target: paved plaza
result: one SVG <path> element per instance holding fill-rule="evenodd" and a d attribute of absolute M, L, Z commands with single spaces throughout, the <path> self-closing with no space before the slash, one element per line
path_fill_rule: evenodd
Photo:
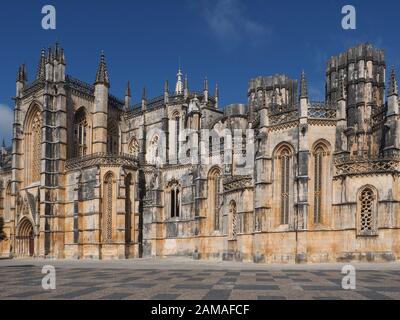
<path fill-rule="evenodd" d="M 356 290 L 342 290 L 342 264 L 306 265 L 268 265 L 213 261 L 196 261 L 178 258 L 152 259 L 117 261 L 65 261 L 43 260 L 0 260 L 0 299 L 102 299 L 113 300 L 130 299 L 173 300 L 287 300 L 337 300 L 400 299 L 400 264 L 352 264 L 356 269 Z M 56 290 L 45 291 L 42 287 L 42 269 L 43 265 L 53 265 L 56 271 Z"/>

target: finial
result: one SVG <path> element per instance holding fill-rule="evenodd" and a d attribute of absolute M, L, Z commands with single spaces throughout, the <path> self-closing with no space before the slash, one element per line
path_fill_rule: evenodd
<path fill-rule="evenodd" d="M 209 85 L 207 76 L 205 76 L 204 85 L 204 91 L 208 91 L 209 89 Z"/>
<path fill-rule="evenodd" d="M 96 81 L 95 84 L 102 84 L 107 86 L 108 87 L 110 86 L 109 77 L 107 68 L 106 63 L 104 51 L 102 49 L 101 54 L 100 61 L 96 77 Z"/>
<path fill-rule="evenodd" d="M 131 97 L 131 91 L 130 80 L 129 82 L 128 80 L 126 89 L 125 94 L 126 95 L 124 96 Z"/>
<path fill-rule="evenodd" d="M 183 84 L 182 79 L 182 75 L 183 75 L 181 71 L 181 68 L 180 65 L 178 71 L 177 76 L 177 80 L 175 93 L 178 94 L 182 94 L 183 92 L 184 85 Z"/>
<path fill-rule="evenodd" d="M 147 100 L 146 93 L 146 87 L 143 87 L 142 94 L 142 100 Z"/>
<path fill-rule="evenodd" d="M 169 81 L 167 80 L 165 80 L 164 87 L 164 92 L 167 93 L 169 92 Z"/>
<path fill-rule="evenodd" d="M 300 99 L 307 98 L 308 98 L 308 94 L 307 83 L 305 73 L 303 69 L 301 76 L 300 93 Z"/>
<path fill-rule="evenodd" d="M 46 53 L 44 47 L 41 51 L 39 63 L 36 76 L 36 79 L 40 79 L 45 77 L 45 73 L 46 57 Z"/>

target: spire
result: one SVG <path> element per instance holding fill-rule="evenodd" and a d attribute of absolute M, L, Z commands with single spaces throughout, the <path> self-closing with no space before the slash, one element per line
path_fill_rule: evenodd
<path fill-rule="evenodd" d="M 17 76 L 17 82 L 20 82 L 25 83 L 27 80 L 26 68 L 25 64 L 22 64 L 19 68 Z"/>
<path fill-rule="evenodd" d="M 388 95 L 389 97 L 394 95 L 398 95 L 398 86 L 396 77 L 395 70 L 394 66 L 392 66 L 390 78 L 390 81 Z"/>
<path fill-rule="evenodd" d="M 45 72 L 46 58 L 46 54 L 45 49 L 42 49 L 41 52 L 39 63 L 36 76 L 36 79 L 40 79 L 45 77 Z"/>
<path fill-rule="evenodd" d="M 209 89 L 209 85 L 207 76 L 206 75 L 204 82 L 204 91 L 208 91 Z"/>
<path fill-rule="evenodd" d="M 167 80 L 165 80 L 164 87 L 164 93 L 169 93 L 169 81 Z"/>
<path fill-rule="evenodd" d="M 304 70 L 303 70 L 301 75 L 300 92 L 300 99 L 304 99 L 303 98 L 307 99 L 308 97 L 307 82 Z"/>
<path fill-rule="evenodd" d="M 60 63 L 65 65 L 66 63 L 65 54 L 64 49 L 61 49 L 60 58 Z"/>
<path fill-rule="evenodd" d="M 96 80 L 95 84 L 102 84 L 107 86 L 108 87 L 110 86 L 109 77 L 106 64 L 104 52 L 102 50 L 101 55 L 100 62 L 98 68 L 97 74 L 96 76 Z"/>
<path fill-rule="evenodd" d="M 126 97 L 131 97 L 131 91 L 130 80 L 129 82 L 128 80 L 126 89 L 125 94 Z"/>
<path fill-rule="evenodd" d="M 215 99 L 215 108 L 218 109 L 219 107 L 219 89 L 218 82 L 217 84 L 216 82 L 214 95 Z"/>
<path fill-rule="evenodd" d="M 5 143 L 5 139 L 3 137 L 2 144 L 2 148 L 5 149 L 6 147 Z"/>
<path fill-rule="evenodd" d="M 340 76 L 339 83 L 339 88 L 338 97 L 338 101 L 343 100 L 345 100 L 346 96 L 345 85 L 345 81 L 343 75 L 341 78 Z"/>
<path fill-rule="evenodd" d="M 187 73 L 185 76 L 184 85 L 184 98 L 186 99 L 188 98 L 190 93 L 189 90 L 188 77 Z"/>
<path fill-rule="evenodd" d="M 177 75 L 177 80 L 175 93 L 178 94 L 182 94 L 183 92 L 183 88 L 182 75 L 183 75 L 181 71 L 181 68 L 179 67 Z"/>

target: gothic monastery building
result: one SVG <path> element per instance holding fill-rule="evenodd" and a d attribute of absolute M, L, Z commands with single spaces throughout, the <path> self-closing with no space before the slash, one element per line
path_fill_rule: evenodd
<path fill-rule="evenodd" d="M 124 100 L 110 94 L 110 83 L 105 56 L 101 56 L 94 84 L 88 84 L 67 74 L 64 50 L 57 44 L 47 52 L 42 50 L 36 78 L 29 83 L 25 65 L 20 66 L 17 74 L 12 147 L 2 146 L 0 154 L 0 214 L 6 239 L 0 242 L 0 257 L 42 257 L 64 259 L 138 259 L 146 257 L 186 256 L 195 259 L 251 261 L 262 263 L 311 263 L 345 261 L 394 261 L 400 259 L 400 118 L 398 88 L 394 68 L 386 78 L 385 53 L 369 44 L 359 45 L 329 59 L 326 66 L 325 102 L 313 102 L 308 95 L 306 78 L 303 71 L 299 82 L 283 75 L 253 78 L 248 84 L 248 104 L 220 105 L 218 86 L 210 92 L 207 78 L 201 91 L 190 91 L 188 78 L 179 71 L 172 91 L 167 81 L 162 96 L 148 100 L 144 89 L 141 102 L 135 105 L 131 101 L 131 89 L 128 82 Z"/>

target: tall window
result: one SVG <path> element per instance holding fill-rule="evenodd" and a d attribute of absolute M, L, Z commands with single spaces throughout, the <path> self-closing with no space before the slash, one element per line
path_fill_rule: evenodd
<path fill-rule="evenodd" d="M 87 148 L 88 142 L 87 144 L 88 130 L 88 124 L 85 112 L 82 108 L 76 113 L 74 123 L 74 156 L 77 157 L 81 157 L 86 155 L 88 147 Z"/>
<path fill-rule="evenodd" d="M 209 138 L 209 157 L 212 157 L 213 153 L 213 139 L 211 135 Z"/>
<path fill-rule="evenodd" d="M 373 235 L 377 235 L 377 197 L 375 191 L 370 187 L 366 187 L 360 192 L 359 197 L 359 201 L 358 208 L 359 206 L 358 215 L 359 215 L 358 222 L 359 226 L 358 227 L 360 235 L 366 235 L 364 236 Z"/>
<path fill-rule="evenodd" d="M 320 146 L 315 149 L 314 155 L 314 223 L 318 224 L 322 222 L 321 216 L 322 206 L 322 186 L 323 164 L 323 157 L 325 153 L 324 149 Z"/>
<path fill-rule="evenodd" d="M 177 162 L 179 162 L 179 147 L 180 125 L 180 120 L 179 115 L 177 115 L 175 116 L 175 120 L 176 138 L 176 152 Z"/>
<path fill-rule="evenodd" d="M 139 153 L 139 145 L 136 139 L 134 138 L 132 138 L 129 144 L 128 149 L 129 154 L 135 157 L 138 157 Z"/>
<path fill-rule="evenodd" d="M 118 125 L 117 125 L 115 121 L 110 121 L 109 123 L 108 121 L 107 136 L 108 145 L 107 149 L 108 153 L 114 154 L 118 154 L 119 152 L 119 138 L 120 138 Z"/>
<path fill-rule="evenodd" d="M 113 217 L 112 219 L 113 213 L 113 175 L 112 173 L 108 173 L 105 177 L 104 182 L 104 212 L 102 233 L 103 235 L 103 241 L 106 242 L 111 242 L 112 240 L 112 231 Z"/>
<path fill-rule="evenodd" d="M 42 127 L 42 118 L 40 109 L 38 107 L 34 107 L 29 114 L 27 118 L 25 141 L 26 147 L 25 146 L 26 154 L 26 164 L 30 164 L 25 167 L 27 172 L 26 179 L 28 184 L 38 182 L 40 181 L 41 167 L 41 161 Z"/>
<path fill-rule="evenodd" d="M 125 240 L 128 245 L 132 240 L 131 233 L 132 224 L 131 213 L 132 209 L 131 194 L 131 190 L 132 176 L 133 175 L 129 174 L 125 177 L 125 227 L 126 231 L 125 232 Z"/>
<path fill-rule="evenodd" d="M 280 154 L 280 172 L 281 178 L 280 176 L 281 198 L 281 224 L 289 224 L 289 217 L 290 195 L 290 165 L 291 153 L 288 148 L 284 148 Z"/>
<path fill-rule="evenodd" d="M 5 193 L 4 206 L 4 218 L 7 222 L 11 217 L 11 183 L 8 183 Z"/>
<path fill-rule="evenodd" d="M 171 218 L 178 218 L 180 215 L 180 190 L 179 185 L 175 182 L 171 184 L 170 189 L 170 214 Z"/>
<path fill-rule="evenodd" d="M 231 240 L 236 240 L 237 238 L 237 206 L 235 201 L 231 201 L 230 206 L 231 224 Z"/>
<path fill-rule="evenodd" d="M 209 210 L 211 214 L 209 218 L 213 219 L 213 226 L 215 231 L 220 230 L 220 203 L 219 198 L 221 190 L 220 186 L 221 182 L 221 172 L 219 168 L 213 168 L 209 175 L 208 188 Z"/>
<path fill-rule="evenodd" d="M 220 155 L 222 156 L 224 153 L 225 143 L 225 139 L 226 138 L 222 137 L 220 139 Z"/>

